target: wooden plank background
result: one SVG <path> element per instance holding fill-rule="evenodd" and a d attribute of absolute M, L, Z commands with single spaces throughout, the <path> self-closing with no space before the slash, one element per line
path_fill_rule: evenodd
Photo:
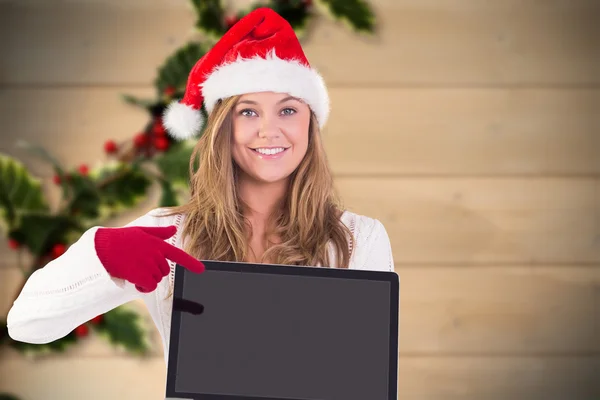
<path fill-rule="evenodd" d="M 600 93 L 597 89 L 499 88 L 411 88 L 403 86 L 392 86 L 387 88 L 341 87 L 333 85 L 330 90 L 333 106 L 330 123 L 325 127 L 324 138 L 332 168 L 337 176 L 444 176 L 453 175 L 486 176 L 597 175 L 600 171 L 600 136 L 597 131 L 600 126 Z M 107 138 L 124 139 L 131 137 L 147 121 L 145 112 L 123 104 L 121 94 L 129 94 L 151 98 L 154 89 L 129 86 L 102 86 L 48 87 L 34 88 L 15 85 L 0 91 L 0 108 L 7 117 L 2 119 L 5 132 L 11 132 L 0 143 L 0 150 L 18 154 L 39 176 L 48 176 L 47 166 L 14 149 L 15 139 L 34 141 L 49 147 L 58 158 L 70 165 L 103 161 L 103 143 Z M 56 137 L 65 138 L 58 147 L 55 143 Z"/>
<path fill-rule="evenodd" d="M 488 400 L 513 399 L 587 400 L 600 397 L 600 73 L 600 2 L 596 0 L 469 0 L 371 0 L 381 25 L 376 37 L 363 38 L 320 16 L 304 46 L 312 63 L 326 76 L 332 98 L 332 118 L 323 134 L 338 187 L 350 210 L 382 220 L 388 230 L 401 283 L 400 399 Z M 157 65 L 194 35 L 194 14 L 185 0 L 72 0 L 4 0 L 0 2 L 0 116 L 0 151 L 18 156 L 41 179 L 52 200 L 58 197 L 47 166 L 13 146 L 17 138 L 42 144 L 67 165 L 103 163 L 102 145 L 105 140 L 130 138 L 148 120 L 145 114 L 124 104 L 118 96 L 124 93 L 150 97 Z M 157 333 L 155 351 L 149 360 L 135 360 L 93 337 L 64 356 L 32 361 L 6 349 L 0 355 L 0 391 L 13 390 L 27 400 L 78 398 L 97 399 L 161 399 L 165 370 Z M 14 254 L 0 244 L 0 312 L 7 311 L 20 278 Z M 143 206 L 106 225 L 119 225 L 152 208 L 157 200 L 155 191 Z M 238 7 L 250 1 L 237 0 L 232 3 Z M 130 305 L 144 312 L 141 302 Z"/>

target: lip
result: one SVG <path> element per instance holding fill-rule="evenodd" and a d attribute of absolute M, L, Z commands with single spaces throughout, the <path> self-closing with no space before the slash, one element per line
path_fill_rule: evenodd
<path fill-rule="evenodd" d="M 258 158 L 266 160 L 274 160 L 282 158 L 286 153 L 289 149 L 289 147 L 280 146 L 273 146 L 269 147 L 260 147 L 263 148 L 268 149 L 277 148 L 281 148 L 283 147 L 284 149 L 283 151 L 276 154 L 268 155 L 262 154 L 251 148 L 249 148 L 250 152 L 257 156 Z"/>

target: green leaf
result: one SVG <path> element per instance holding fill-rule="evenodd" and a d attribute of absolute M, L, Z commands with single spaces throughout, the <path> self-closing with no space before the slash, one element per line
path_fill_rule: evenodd
<path fill-rule="evenodd" d="M 179 49 L 171 56 L 164 63 L 158 70 L 158 75 L 154 82 L 160 96 L 168 87 L 172 87 L 181 92 L 185 88 L 190 72 L 196 63 L 207 51 L 204 46 L 198 43 L 194 43 L 190 42 Z"/>
<path fill-rule="evenodd" d="M 340 20 L 347 23 L 357 31 L 372 33 L 374 30 L 375 17 L 369 5 L 363 0 L 318 0 L 323 4 L 324 4 L 334 19 Z"/>
<path fill-rule="evenodd" d="M 146 198 L 147 192 L 152 182 L 148 177 L 141 169 L 123 165 L 114 171 L 113 175 L 105 178 L 103 183 L 99 183 L 98 191 L 99 191 L 102 206 L 107 207 L 115 211 L 118 211 L 136 206 L 142 200 Z"/>
<path fill-rule="evenodd" d="M 0 393 L 0 400 L 22 400 L 14 395 L 6 393 Z"/>
<path fill-rule="evenodd" d="M 67 212 L 78 218 L 80 229 L 87 229 L 101 219 L 114 216 L 119 212 L 137 205 L 146 197 L 151 181 L 142 171 L 139 167 L 134 167 L 125 163 L 114 163 L 105 165 L 101 168 L 91 172 L 89 176 L 83 176 L 79 174 L 72 174 L 69 182 L 73 195 L 67 207 Z"/>
<path fill-rule="evenodd" d="M 189 172 L 189 165 L 192 153 L 198 139 L 191 139 L 183 141 L 176 142 L 170 147 L 168 151 L 156 157 L 155 162 L 161 172 L 163 178 L 171 183 L 172 185 L 182 187 L 187 187 L 190 179 Z"/>
<path fill-rule="evenodd" d="M 63 215 L 54 215 L 32 211 L 21 215 L 19 225 L 12 233 L 15 239 L 25 244 L 34 255 L 41 256 L 48 253 L 54 244 L 59 243 L 66 243 L 66 239 L 69 231 L 77 228 L 77 222 L 69 216 Z"/>
<path fill-rule="evenodd" d="M 89 177 L 74 173 L 70 175 L 68 183 L 72 195 L 69 202 L 68 208 L 73 214 L 79 218 L 89 220 L 93 220 L 100 217 L 100 208 L 102 200 L 100 192 L 93 181 Z"/>
<path fill-rule="evenodd" d="M 282 17 L 288 21 L 298 36 L 306 28 L 308 20 L 310 16 L 309 8 L 304 6 L 301 1 L 293 0 L 289 0 L 287 1 L 281 1 L 275 2 L 271 8 L 275 11 Z M 254 9 L 264 6 L 259 3 L 251 8 Z"/>
<path fill-rule="evenodd" d="M 222 35 L 226 32 L 226 28 L 224 25 L 225 13 L 220 0 L 191 0 L 194 8 L 197 14 L 197 20 L 195 27 L 209 36 L 218 37 Z"/>
<path fill-rule="evenodd" d="M 96 328 L 99 334 L 106 337 L 111 344 L 122 346 L 132 353 L 143 354 L 149 351 L 149 346 L 142 318 L 136 313 L 128 309 L 124 306 L 120 306 L 111 310 L 104 314 L 103 323 Z"/>
<path fill-rule="evenodd" d="M 49 343 L 41 344 L 34 344 L 16 341 L 12 341 L 9 343 L 10 347 L 26 355 L 33 355 L 37 356 L 46 355 L 54 353 L 62 353 L 64 352 L 73 345 L 77 343 L 77 338 L 72 331 L 64 337 Z"/>
<path fill-rule="evenodd" d="M 0 319 L 0 345 L 5 344 L 8 340 L 12 340 L 9 335 L 8 332 L 7 321 L 2 319 Z"/>
<path fill-rule="evenodd" d="M 178 203 L 177 196 L 176 192 L 172 184 L 165 180 L 161 181 L 162 194 L 159 204 L 159 207 L 170 207 L 179 205 Z"/>
<path fill-rule="evenodd" d="M 10 231 L 18 227 L 20 214 L 33 211 L 48 211 L 49 208 L 43 196 L 40 180 L 31 176 L 23 164 L 11 157 L 0 153 L 0 224 L 6 231 Z"/>
<path fill-rule="evenodd" d="M 122 95 L 121 95 L 124 101 L 129 104 L 143 108 L 148 110 L 149 109 L 156 106 L 156 101 L 152 100 L 147 100 L 139 99 L 131 95 L 124 94 Z"/>
<path fill-rule="evenodd" d="M 60 177 L 61 181 L 62 193 L 63 197 L 69 197 L 71 193 L 70 194 L 70 189 L 67 181 L 68 177 L 65 170 L 55 157 L 42 147 L 38 145 L 31 144 L 25 141 L 21 140 L 17 142 L 17 146 L 25 149 L 37 156 L 46 162 L 52 165 L 56 174 Z"/>

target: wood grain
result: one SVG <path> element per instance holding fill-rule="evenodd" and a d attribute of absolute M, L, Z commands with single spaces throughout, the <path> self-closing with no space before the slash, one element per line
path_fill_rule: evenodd
<path fill-rule="evenodd" d="M 384 224 L 392 244 L 394 259 L 397 265 L 415 266 L 420 265 L 493 265 L 596 264 L 600 263 L 600 179 L 539 178 L 338 178 L 335 183 L 349 210 L 359 214 L 378 219 Z M 112 225 L 122 225 L 156 206 L 159 192 L 152 195 L 140 209 L 136 208 L 108 223 Z M 3 240 L 0 244 L 4 262 L 15 263 L 16 259 Z M 57 198 L 58 192 L 47 179 L 45 183 L 51 198 Z"/>
<path fill-rule="evenodd" d="M 332 116 L 323 133 L 329 161 L 336 176 L 460 176 L 487 176 L 600 175 L 600 134 L 600 89 L 531 89 L 331 88 Z M 42 145 L 65 165 L 73 168 L 82 163 L 93 165 L 107 161 L 102 146 L 109 139 L 122 140 L 131 139 L 150 119 L 145 112 L 124 103 L 121 94 L 131 94 L 145 98 L 153 98 L 152 89 L 127 87 L 103 88 L 80 87 L 55 89 L 8 89 L 0 91 L 0 107 L 7 116 L 0 134 L 0 151 L 20 158 L 36 176 L 50 176 L 52 171 L 47 164 L 14 146 L 18 139 Z"/>
<path fill-rule="evenodd" d="M 319 18 L 306 43 L 305 50 L 312 64 L 321 71 L 330 85 L 499 85 L 597 85 L 600 81 L 598 73 L 600 26 L 596 22 L 600 14 L 600 7 L 595 0 L 554 0 L 550 2 L 508 0 L 500 2 L 447 0 L 443 1 L 389 0 L 371 0 L 378 22 L 378 34 L 373 37 L 362 37 L 323 17 Z M 195 16 L 187 1 L 171 2 L 153 1 L 148 4 L 138 1 L 121 2 L 77 1 L 65 3 L 56 1 L 3 2 L 0 6 L 0 25 L 5 39 L 0 45 L 0 51 L 9 57 L 4 58 L 0 83 L 15 85 L 95 85 L 148 84 L 155 78 L 157 67 L 178 48 L 196 36 L 194 29 Z"/>
<path fill-rule="evenodd" d="M 544 178 L 472 178 L 376 178 L 357 178 L 339 179 L 335 182 L 349 210 L 380 220 L 386 228 L 392 244 L 394 259 L 397 264 L 411 266 L 426 264 L 478 265 L 485 264 L 518 264 L 537 265 L 550 263 L 577 264 L 599 263 L 600 259 L 599 242 L 600 234 L 600 181 L 596 179 Z"/>
<path fill-rule="evenodd" d="M 498 267 L 483 268 L 440 267 L 418 268 L 403 267 L 395 269 L 400 277 L 400 335 L 399 356 L 426 355 L 430 356 L 473 355 L 515 355 L 600 354 L 600 327 L 597 322 L 600 303 L 600 267 L 583 267 L 573 266 L 566 268 L 544 267 Z M 72 358 L 120 354 L 102 340 L 92 338 L 72 350 Z M 0 304 L 2 312 L 10 307 L 11 296 L 21 279 L 16 268 L 1 268 L 0 281 L 7 290 L 2 290 Z M 142 302 L 138 301 L 132 304 L 145 318 L 153 334 L 154 354 L 162 355 L 162 347 L 159 334 L 155 329 Z"/>
<path fill-rule="evenodd" d="M 597 372 L 600 367 L 600 358 L 578 357 L 541 358 L 535 357 L 410 357 L 399 359 L 399 399 L 408 400 L 507 400 L 585 400 L 596 399 L 600 394 L 600 386 L 597 379 Z M 9 360 L 0 364 L 0 390 L 13 390 L 26 399 L 46 399 L 51 400 L 84 398 L 88 400 L 121 399 L 132 399 L 159 400 L 164 399 L 166 372 L 163 359 L 157 357 L 147 360 L 139 360 L 128 358 L 98 358 L 94 359 L 64 358 L 42 361 L 19 359 Z"/>

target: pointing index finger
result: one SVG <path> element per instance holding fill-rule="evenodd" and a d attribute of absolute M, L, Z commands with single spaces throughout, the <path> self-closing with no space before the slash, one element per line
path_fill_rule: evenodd
<path fill-rule="evenodd" d="M 158 240 L 158 245 L 163 255 L 168 259 L 180 265 L 193 272 L 198 273 L 204 272 L 205 268 L 204 264 L 181 249 L 172 245 L 167 242 L 162 240 Z"/>

